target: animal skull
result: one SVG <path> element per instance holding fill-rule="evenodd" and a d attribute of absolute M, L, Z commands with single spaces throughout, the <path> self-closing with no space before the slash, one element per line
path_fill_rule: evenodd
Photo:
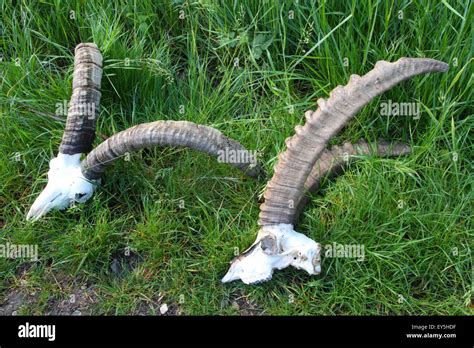
<path fill-rule="evenodd" d="M 262 226 L 258 233 L 256 241 L 245 251 L 233 260 L 229 270 L 222 280 L 225 283 L 240 279 L 247 284 L 254 284 L 272 279 L 273 269 L 283 269 L 290 266 L 307 271 L 311 275 L 316 275 L 321 272 L 320 257 L 321 245 L 304 235 L 293 230 L 293 225 L 289 224 L 279 224 L 273 225 Z"/>
<path fill-rule="evenodd" d="M 331 171 L 330 154 L 323 158 L 324 150 L 330 141 L 357 113 L 360 109 L 374 98 L 399 83 L 419 74 L 434 72 L 446 72 L 449 67 L 446 63 L 432 59 L 422 58 L 401 58 L 395 62 L 378 61 L 372 70 L 363 76 L 351 75 L 348 84 L 344 86 L 337 86 L 329 95 L 328 99 L 317 99 L 318 108 L 315 112 L 310 110 L 305 113 L 306 123 L 295 127 L 295 134 L 285 140 L 286 150 L 279 154 L 273 177 L 267 184 L 263 195 L 265 200 L 261 205 L 258 223 L 261 227 L 255 243 L 245 252 L 233 261 L 229 271 L 221 281 L 225 282 L 240 279 L 245 283 L 253 283 L 270 279 L 274 269 L 281 269 L 291 265 L 297 268 L 306 270 L 310 275 L 320 273 L 320 245 L 293 230 L 293 225 L 305 199 L 306 191 L 317 185 L 321 178 L 319 174 Z M 316 168 L 318 159 L 322 160 Z"/>
<path fill-rule="evenodd" d="M 70 206 L 74 203 L 83 203 L 91 197 L 98 182 L 89 180 L 84 177 L 81 170 L 80 158 L 81 154 L 70 155 L 59 153 L 57 157 L 52 159 L 49 164 L 50 168 L 48 172 L 48 184 L 42 192 L 37 198 L 30 209 L 27 215 L 27 220 L 31 220 L 35 221 L 44 215 L 49 211 L 53 209 L 64 209 Z"/>

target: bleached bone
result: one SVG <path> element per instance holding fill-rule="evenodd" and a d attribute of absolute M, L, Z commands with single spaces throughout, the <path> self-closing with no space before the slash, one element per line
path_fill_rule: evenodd
<path fill-rule="evenodd" d="M 391 63 L 384 61 L 377 62 L 374 68 L 364 76 L 352 75 L 347 86 L 339 86 L 334 89 L 327 100 L 319 99 L 317 112 L 309 111 L 305 112 L 306 124 L 295 128 L 295 136 L 286 139 L 287 149 L 279 156 L 273 177 L 267 185 L 264 195 L 265 201 L 260 207 L 259 230 L 258 236 L 264 235 L 268 229 L 281 231 L 273 234 L 274 238 L 273 245 L 283 245 L 283 240 L 296 246 L 290 252 L 301 254 L 302 259 L 313 260 L 314 268 L 306 271 L 310 274 L 316 274 L 320 269 L 320 258 L 318 244 L 309 238 L 301 244 L 299 236 L 293 229 L 294 219 L 301 207 L 300 203 L 305 193 L 305 184 L 318 159 L 331 139 L 355 116 L 358 111 L 375 97 L 388 90 L 400 82 L 417 75 L 432 72 L 444 72 L 448 70 L 448 64 L 433 59 L 415 58 L 401 58 L 397 62 Z M 245 282 L 254 283 L 271 279 L 273 269 L 280 269 L 289 266 L 287 252 L 277 248 L 275 253 L 269 255 L 260 247 L 256 247 L 249 253 L 244 253 L 232 261 L 230 269 L 221 281 L 225 282 L 240 279 Z M 256 245 L 260 245 L 257 238 Z"/>
<path fill-rule="evenodd" d="M 321 270 L 320 261 L 320 244 L 300 233 L 294 231 L 292 224 L 278 224 L 274 225 L 262 226 L 258 233 L 257 239 L 249 248 L 234 259 L 229 270 L 222 280 L 223 283 L 240 279 L 246 284 L 254 284 L 270 280 L 275 269 L 283 269 L 289 266 L 304 270 L 311 275 L 319 274 Z"/>
<path fill-rule="evenodd" d="M 80 159 L 81 154 L 71 155 L 61 153 L 50 161 L 50 168 L 48 172 L 48 182 L 46 187 L 36 199 L 29 211 L 26 218 L 29 220 L 35 221 L 42 217 L 49 211 L 55 209 L 64 209 L 76 203 L 83 203 L 91 197 L 95 188 L 99 183 L 99 181 L 90 181 L 84 177 L 81 170 Z"/>

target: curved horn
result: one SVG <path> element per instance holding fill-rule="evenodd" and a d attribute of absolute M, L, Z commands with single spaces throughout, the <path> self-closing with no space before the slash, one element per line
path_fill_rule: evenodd
<path fill-rule="evenodd" d="M 59 151 L 60 153 L 70 155 L 85 153 L 91 150 L 93 141 L 95 136 L 96 120 L 99 115 L 99 110 L 101 94 L 100 90 L 102 73 L 102 56 L 97 46 L 93 43 L 81 43 L 75 47 L 75 54 L 73 80 L 73 90 L 68 110 L 66 125 Z"/>
<path fill-rule="evenodd" d="M 374 68 L 364 76 L 352 75 L 349 82 L 346 86 L 339 86 L 334 89 L 327 100 L 319 99 L 317 112 L 309 111 L 305 112 L 306 122 L 304 126 L 297 126 L 295 130 L 296 134 L 286 140 L 287 149 L 279 155 L 279 160 L 276 166 L 274 174 L 264 193 L 265 201 L 260 207 L 260 215 L 259 222 L 261 226 L 277 224 L 293 224 L 292 220 L 296 212 L 296 206 L 301 199 L 304 192 L 304 185 L 316 161 L 326 146 L 329 140 L 338 133 L 347 122 L 355 116 L 358 111 L 376 96 L 388 90 L 400 82 L 420 74 L 432 72 L 445 72 L 449 67 L 446 63 L 431 59 L 417 58 L 402 58 L 393 63 L 382 61 L 377 62 Z"/>
<path fill-rule="evenodd" d="M 257 177 L 260 173 L 260 168 L 257 164 L 255 156 L 237 142 L 224 136 L 221 132 L 213 128 L 185 121 L 156 121 L 135 126 L 114 135 L 102 143 L 89 153 L 82 163 L 82 173 L 87 180 L 97 180 L 113 161 L 127 153 L 154 146 L 167 146 L 188 147 L 218 157 L 219 162 L 225 162 L 240 169 L 249 176 Z"/>
<path fill-rule="evenodd" d="M 83 180 L 80 170 L 80 154 L 90 151 L 95 136 L 96 120 L 99 114 L 99 107 L 101 95 L 100 91 L 102 71 L 102 57 L 96 45 L 92 43 L 80 43 L 75 49 L 73 80 L 73 89 L 68 110 L 66 124 L 59 150 L 58 156 L 50 161 L 48 175 L 48 184 L 34 202 L 27 215 L 27 220 L 36 220 L 46 214 L 49 210 L 66 208 L 76 201 L 84 201 L 92 195 L 93 189 L 93 184 Z"/>
<path fill-rule="evenodd" d="M 357 158 L 353 156 L 366 156 L 374 154 L 380 157 L 395 157 L 409 154 L 411 151 L 409 145 L 402 143 L 392 143 L 380 141 L 375 144 L 370 144 L 360 139 L 356 144 L 347 143 L 332 146 L 330 150 L 325 148 L 313 167 L 304 185 L 304 189 L 306 193 L 314 193 L 319 190 L 321 182 L 324 178 L 330 177 L 336 175 L 346 166 Z M 308 195 L 303 195 L 300 201 L 296 205 L 295 215 L 292 217 L 293 225 L 295 225 L 302 211 L 309 200 Z"/>

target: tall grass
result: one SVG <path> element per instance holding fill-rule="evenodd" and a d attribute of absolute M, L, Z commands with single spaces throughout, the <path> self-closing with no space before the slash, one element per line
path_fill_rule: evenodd
<path fill-rule="evenodd" d="M 87 306 L 93 314 L 155 313 L 163 301 L 188 314 L 469 314 L 472 294 L 472 149 L 473 106 L 472 69 L 474 7 L 470 1 L 176 1 L 24 1 L 14 4 L 0 0 L 1 15 L 0 150 L 0 244 L 39 244 L 39 261 L 0 258 L 0 290 L 5 298 L 15 290 L 25 299 L 19 313 L 48 314 L 77 287 L 92 288 L 98 299 Z M 256 182 L 200 153 L 181 149 L 154 149 L 133 155 L 130 162 L 120 161 L 106 173 L 101 188 L 89 202 L 65 212 L 53 212 L 36 224 L 25 223 L 25 214 L 45 183 L 49 159 L 56 155 L 66 118 L 56 115 L 57 104 L 69 99 L 71 93 L 73 52 L 76 43 L 94 41 L 105 56 L 97 145 L 104 137 L 139 123 L 162 119 L 187 120 L 212 126 L 258 152 L 269 176 L 295 125 L 303 123 L 303 113 L 338 85 L 346 83 L 350 75 L 367 73 L 379 59 L 395 60 L 402 56 L 435 58 L 450 63 L 449 73 L 416 77 L 379 97 L 362 110 L 333 142 L 386 139 L 411 143 L 414 150 L 409 157 L 392 159 L 363 158 L 336 180 L 326 181 L 321 194 L 314 195 L 297 228 L 320 243 L 363 244 L 366 256 L 363 262 L 348 258 L 323 258 L 323 274 L 314 278 L 292 269 L 276 272 L 272 281 L 258 286 L 219 283 L 235 250 L 243 250 L 254 240 L 257 229 L 258 206 L 266 182 Z M 421 117 L 380 116 L 380 104 L 389 100 L 421 103 Z M 126 250 L 138 261 L 118 272 L 112 264 L 131 262 Z"/>

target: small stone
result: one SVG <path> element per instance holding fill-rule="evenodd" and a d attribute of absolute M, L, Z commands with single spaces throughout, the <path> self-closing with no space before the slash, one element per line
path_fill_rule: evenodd
<path fill-rule="evenodd" d="M 119 274 L 121 270 L 120 262 L 116 259 L 115 258 L 112 262 L 111 267 L 110 265 L 111 271 L 115 274 Z"/>
<path fill-rule="evenodd" d="M 18 313 L 16 310 L 11 313 L 12 316 L 16 316 Z"/>
<path fill-rule="evenodd" d="M 71 314 L 74 316 L 81 316 L 82 315 L 81 311 L 77 310 L 76 310 Z"/>
<path fill-rule="evenodd" d="M 168 308 L 167 304 L 163 304 L 160 308 L 160 312 L 163 316 L 166 312 L 167 314 Z"/>

